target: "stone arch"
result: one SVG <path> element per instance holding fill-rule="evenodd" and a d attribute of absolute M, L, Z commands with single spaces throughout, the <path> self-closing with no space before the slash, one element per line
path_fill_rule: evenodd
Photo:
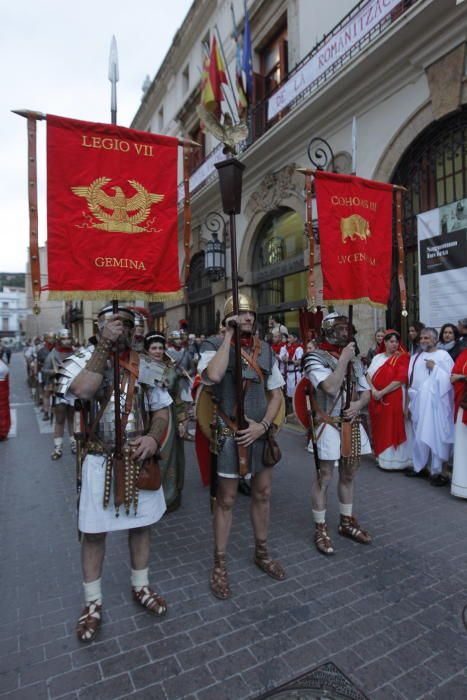
<path fill-rule="evenodd" d="M 257 234 L 262 222 L 269 212 L 280 207 L 284 207 L 293 210 L 304 220 L 305 213 L 304 182 L 303 174 L 297 173 L 295 164 L 290 164 L 275 173 L 267 174 L 257 188 L 250 196 L 244 209 L 245 217 L 248 221 L 243 235 L 238 262 L 238 268 L 244 279 L 244 285 L 251 285 L 252 276 L 251 271 L 252 267 L 251 263 Z"/>

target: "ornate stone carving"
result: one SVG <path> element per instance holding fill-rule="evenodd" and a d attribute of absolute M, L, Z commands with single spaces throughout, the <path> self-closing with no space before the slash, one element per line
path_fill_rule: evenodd
<path fill-rule="evenodd" d="M 461 101 L 462 81 L 464 72 L 465 58 L 465 42 L 451 51 L 427 68 L 426 72 L 432 100 L 433 115 L 435 119 L 439 119 L 451 112 L 459 108 Z"/>
<path fill-rule="evenodd" d="M 278 207 L 287 199 L 292 196 L 298 198 L 303 201 L 304 197 L 304 185 L 303 176 L 299 177 L 295 164 L 289 164 L 277 172 L 267 174 L 256 191 L 251 196 L 245 208 L 246 215 L 250 218 L 258 213 L 270 211 Z"/>

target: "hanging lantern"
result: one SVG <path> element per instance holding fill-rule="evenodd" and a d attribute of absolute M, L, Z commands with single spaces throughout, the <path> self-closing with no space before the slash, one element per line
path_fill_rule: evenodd
<path fill-rule="evenodd" d="M 205 250 L 205 270 L 211 280 L 216 281 L 222 279 L 225 275 L 225 263 L 226 259 L 225 254 L 225 242 L 219 241 L 217 232 L 213 232 L 211 240 L 207 242 Z"/>

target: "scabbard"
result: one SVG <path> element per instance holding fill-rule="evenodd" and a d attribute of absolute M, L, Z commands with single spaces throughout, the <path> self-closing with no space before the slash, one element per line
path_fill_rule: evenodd
<path fill-rule="evenodd" d="M 244 446 L 237 445 L 238 455 L 238 467 L 239 475 L 242 477 L 247 475 L 249 471 L 248 466 L 248 448 Z"/>

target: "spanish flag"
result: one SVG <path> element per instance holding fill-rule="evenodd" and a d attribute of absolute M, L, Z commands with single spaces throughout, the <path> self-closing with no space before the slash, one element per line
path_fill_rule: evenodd
<path fill-rule="evenodd" d="M 215 37 L 213 37 L 211 48 L 211 53 L 209 59 L 206 57 L 204 62 L 202 79 L 201 94 L 201 102 L 207 110 L 220 115 L 220 106 L 223 99 L 222 87 L 222 83 L 228 84 L 224 63 Z"/>

